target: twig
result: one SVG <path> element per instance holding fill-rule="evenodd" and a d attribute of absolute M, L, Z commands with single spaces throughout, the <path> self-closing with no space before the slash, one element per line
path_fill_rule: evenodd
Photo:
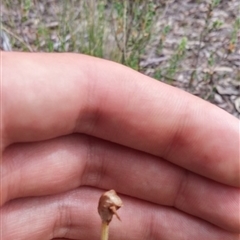
<path fill-rule="evenodd" d="M 2 30 L 3 30 L 16 39 L 20 42 L 26 47 L 28 48 L 30 52 L 33 52 L 33 50 L 30 45 L 29 45 L 23 41 L 23 40 L 8 29 L 3 26 L 1 26 Z"/>

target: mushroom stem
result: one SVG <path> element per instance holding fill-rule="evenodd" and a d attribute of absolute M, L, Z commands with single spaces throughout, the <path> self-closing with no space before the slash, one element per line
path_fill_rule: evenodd
<path fill-rule="evenodd" d="M 103 221 L 102 224 L 101 236 L 101 240 L 108 240 L 109 230 L 109 224 L 108 223 Z"/>

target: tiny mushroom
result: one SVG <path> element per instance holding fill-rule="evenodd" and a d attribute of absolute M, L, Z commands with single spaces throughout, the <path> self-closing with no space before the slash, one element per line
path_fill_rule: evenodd
<path fill-rule="evenodd" d="M 120 220 L 120 218 L 118 214 L 117 214 L 117 210 L 121 207 L 123 206 L 122 201 L 118 195 L 116 194 L 115 190 L 110 190 L 104 193 L 103 193 L 99 200 L 98 207 L 98 212 L 102 220 L 102 235 L 101 239 L 103 240 L 107 240 L 108 239 L 109 223 L 111 222 L 113 215 L 117 215 L 115 216 Z"/>

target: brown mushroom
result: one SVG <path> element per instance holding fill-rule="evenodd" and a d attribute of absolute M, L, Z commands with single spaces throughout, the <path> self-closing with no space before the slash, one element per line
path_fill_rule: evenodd
<path fill-rule="evenodd" d="M 117 215 L 115 216 L 120 220 L 120 218 L 118 214 L 117 214 L 117 210 L 123 205 L 122 202 L 122 201 L 118 195 L 116 194 L 115 190 L 110 190 L 102 194 L 102 195 L 99 200 L 98 208 L 98 212 L 102 220 L 102 240 L 106 240 L 108 239 L 109 223 L 111 222 L 113 215 Z"/>

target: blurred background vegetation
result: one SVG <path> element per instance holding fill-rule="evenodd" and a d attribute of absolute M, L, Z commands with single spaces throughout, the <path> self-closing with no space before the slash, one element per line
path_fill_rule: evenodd
<path fill-rule="evenodd" d="M 1 0 L 1 48 L 6 51 L 10 50 L 19 51 L 42 52 L 73 52 L 82 53 L 119 62 L 156 79 L 181 88 L 214 103 L 239 118 L 240 106 L 239 90 L 240 82 L 240 47 L 239 43 L 240 35 L 240 4 L 239 0 L 207 0 L 203 1 L 191 0 L 180 1 L 174 0 L 165 1 L 159 0 L 135 0 L 131 1 L 121 0 L 31 0 Z"/>

